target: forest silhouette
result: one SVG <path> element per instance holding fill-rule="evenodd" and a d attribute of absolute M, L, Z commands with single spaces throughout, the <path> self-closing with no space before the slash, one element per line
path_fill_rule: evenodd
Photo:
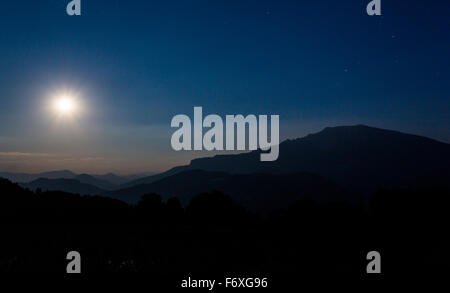
<path fill-rule="evenodd" d="M 321 203 L 310 200 L 300 200 L 283 209 L 275 209 L 265 216 L 248 210 L 220 191 L 215 190 L 194 196 L 184 208 L 176 197 L 163 201 L 160 195 L 153 193 L 144 195 L 137 204 L 131 205 L 116 199 L 97 196 L 85 196 L 55 191 L 27 190 L 5 179 L 0 179 L 0 220 L 3 237 L 0 246 L 0 271 L 41 271 L 64 272 L 66 263 L 65 256 L 69 250 L 79 251 L 84 258 L 82 272 L 151 272 L 158 273 L 203 272 L 250 272 L 264 274 L 291 273 L 310 275 L 345 275 L 359 277 L 364 274 L 367 261 L 365 257 L 368 251 L 377 250 L 383 255 L 383 275 L 431 273 L 448 269 L 448 257 L 445 253 L 450 244 L 446 233 L 449 220 L 448 206 L 450 193 L 449 189 L 402 189 L 380 190 L 370 196 L 368 202 L 357 204 L 339 200 Z"/>

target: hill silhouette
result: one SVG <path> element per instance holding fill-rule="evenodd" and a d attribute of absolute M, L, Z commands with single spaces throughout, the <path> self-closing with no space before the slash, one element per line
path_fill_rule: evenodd
<path fill-rule="evenodd" d="M 141 272 L 171 276 L 181 273 L 201 274 L 205 272 L 221 275 L 225 272 L 244 272 L 274 278 L 282 274 L 284 284 L 298 285 L 298 280 L 288 276 L 318 277 L 344 277 L 360 280 L 366 269 L 366 253 L 375 249 L 382 254 L 382 275 L 372 277 L 391 278 L 435 275 L 448 270 L 449 257 L 446 253 L 450 241 L 445 233 L 449 219 L 448 209 L 450 194 L 449 189 L 388 190 L 376 192 L 363 206 L 342 202 L 336 203 L 300 200 L 282 209 L 273 208 L 268 215 L 262 216 L 247 210 L 229 196 L 219 191 L 201 193 L 193 196 L 184 209 L 176 198 L 166 199 L 156 193 L 144 194 L 136 205 L 129 205 L 119 200 L 96 196 L 83 196 L 57 191 L 31 191 L 0 178 L 0 221 L 4 237 L 0 243 L 0 272 L 50 272 L 63 273 L 67 264 L 66 256 L 69 249 L 79 251 L 83 257 L 82 274 L 104 272 Z M 199 171 L 191 171 L 190 176 L 209 176 L 211 180 L 219 180 L 228 176 L 248 176 Z M 284 190 L 279 190 L 280 199 L 284 197 Z M 254 177 L 258 183 L 266 177 Z"/>
<path fill-rule="evenodd" d="M 106 191 L 97 187 L 89 184 L 83 183 L 75 179 L 54 179 L 40 178 L 29 183 L 25 183 L 19 184 L 23 187 L 35 191 L 38 189 L 45 191 L 60 191 L 86 195 L 98 195 Z"/>
<path fill-rule="evenodd" d="M 139 185 L 148 184 L 152 183 L 156 181 L 175 174 L 185 171 L 190 170 L 194 170 L 188 166 L 176 166 L 164 172 L 136 179 L 125 183 L 118 186 L 118 190 L 127 188 Z"/>
<path fill-rule="evenodd" d="M 253 210 L 264 211 L 285 207 L 289 204 L 299 200 L 314 200 L 320 202 L 347 201 L 356 203 L 360 200 L 358 195 L 342 188 L 326 179 L 317 175 L 306 173 L 276 174 L 231 174 L 223 172 L 215 172 L 200 170 L 189 170 L 172 175 L 149 184 L 143 184 L 107 193 L 106 195 L 131 203 L 136 203 L 145 193 L 158 193 L 165 199 L 172 197 L 177 197 L 183 205 L 187 204 L 194 195 L 217 190 L 225 193 L 242 205 Z"/>
<path fill-rule="evenodd" d="M 303 172 L 317 174 L 349 189 L 360 192 L 373 192 L 379 188 L 390 187 L 407 187 L 420 181 L 424 185 L 431 185 L 438 184 L 447 186 L 450 181 L 450 145 L 424 137 L 361 125 L 349 126 L 328 127 L 317 133 L 293 140 L 286 140 L 280 144 L 280 154 L 278 160 L 271 162 L 261 162 L 259 158 L 260 150 L 242 154 L 218 155 L 213 157 L 194 159 L 189 165 L 177 167 L 163 173 L 133 181 L 122 187 L 129 187 L 134 185 L 149 184 L 165 177 L 187 170 L 196 170 L 215 171 L 239 174 L 262 173 L 268 173 L 277 174 Z M 436 178 L 441 178 L 438 183 Z"/>
<path fill-rule="evenodd" d="M 318 133 L 309 135 L 303 138 L 283 142 L 280 146 L 280 155 L 277 161 L 271 162 L 261 162 L 257 160 L 258 154 L 254 152 L 247 154 L 217 156 L 213 158 L 200 158 L 192 161 L 189 167 L 213 171 L 228 171 L 250 173 L 262 171 L 276 173 L 299 172 L 309 172 L 323 176 L 343 186 L 362 191 L 372 191 L 378 188 L 389 187 L 403 183 L 413 182 L 418 178 L 428 178 L 450 174 L 450 145 L 423 137 L 398 132 L 359 125 L 355 126 L 329 127 Z"/>
<path fill-rule="evenodd" d="M 0 177 L 5 178 L 17 183 L 28 183 L 34 180 L 41 178 L 54 179 L 58 179 L 62 178 L 71 179 L 75 178 L 76 174 L 69 170 L 56 170 L 58 171 L 53 171 L 38 173 L 22 173 L 4 172 L 0 172 Z"/>
<path fill-rule="evenodd" d="M 276 162 L 260 162 L 260 151 L 228 155 L 220 155 L 192 160 L 189 165 L 176 167 L 162 173 L 136 179 L 136 176 L 119 176 L 111 173 L 103 175 L 76 174 L 66 170 L 34 174 L 0 173 L 13 181 L 20 179 L 35 180 L 22 185 L 32 189 L 59 190 L 75 193 L 100 194 L 119 198 L 128 202 L 136 202 L 143 193 L 156 191 L 165 196 L 180 196 L 181 202 L 186 202 L 194 193 L 207 192 L 215 189 L 227 191 L 233 198 L 241 198 L 244 205 L 251 202 L 251 206 L 260 206 L 248 199 L 258 192 L 262 194 L 261 199 L 276 198 L 274 194 L 268 196 L 270 188 L 250 188 L 246 194 L 240 194 L 239 190 L 232 190 L 236 180 L 244 188 L 254 183 L 245 183 L 235 175 L 254 174 L 254 176 L 242 177 L 251 182 L 256 177 L 264 176 L 264 180 L 291 186 L 295 186 L 296 190 L 302 190 L 297 182 L 310 186 L 305 180 L 297 178 L 301 173 L 318 175 L 310 182 L 328 181 L 322 186 L 328 186 L 332 183 L 355 193 L 369 194 L 381 188 L 450 187 L 450 145 L 420 136 L 365 126 L 350 126 L 328 127 L 317 133 L 293 140 L 286 140 L 280 144 L 280 156 Z M 187 173 L 185 172 L 199 170 L 210 172 L 223 172 L 221 180 L 210 180 L 220 173 Z M 65 180 L 50 181 L 46 180 L 36 180 L 36 176 L 48 179 L 72 179 L 77 181 Z M 318 199 L 324 198 L 320 185 L 316 190 Z M 305 196 L 298 194 L 292 198 L 300 198 Z M 280 180 L 282 174 L 285 178 Z"/>
<path fill-rule="evenodd" d="M 92 185 L 101 189 L 110 190 L 117 189 L 121 185 L 133 180 L 136 180 L 142 177 L 146 177 L 149 173 L 130 175 L 122 176 L 111 173 L 103 174 L 77 174 L 69 170 L 60 170 L 58 171 L 53 171 L 38 173 L 22 173 L 4 172 L 0 172 L 0 178 L 5 178 L 10 180 L 16 183 L 29 183 L 36 180 L 41 178 L 50 179 L 75 179 L 83 183 L 87 184 Z"/>
<path fill-rule="evenodd" d="M 133 175 L 123 176 L 117 175 L 113 173 L 109 173 L 105 174 L 101 174 L 89 175 L 97 179 L 108 182 L 114 186 L 119 186 L 133 180 L 135 180 L 142 177 L 146 177 L 149 175 Z"/>
<path fill-rule="evenodd" d="M 94 177 L 94 176 L 87 174 L 81 174 L 76 176 L 73 178 L 79 181 L 79 182 L 91 185 L 97 187 L 101 189 L 108 190 L 114 189 L 117 186 L 109 181 Z"/>

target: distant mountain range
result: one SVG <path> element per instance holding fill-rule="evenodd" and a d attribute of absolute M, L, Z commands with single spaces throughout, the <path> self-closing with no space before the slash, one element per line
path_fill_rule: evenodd
<path fill-rule="evenodd" d="M 148 177 L 150 173 L 122 176 L 111 173 L 99 175 L 77 174 L 71 171 L 67 170 L 58 170 L 60 171 L 55 171 L 39 173 L 20 173 L 4 172 L 0 172 L 0 177 L 8 179 L 16 183 L 31 183 L 31 182 L 41 178 L 50 179 L 74 179 L 82 183 L 89 184 L 99 188 L 107 190 L 111 190 L 116 188 L 130 181 L 136 180 L 142 177 Z"/>
<path fill-rule="evenodd" d="M 55 171 L 39 173 L 20 173 L 4 172 L 0 172 L 0 177 L 8 179 L 16 183 L 27 183 L 37 179 L 40 178 L 54 179 L 65 178 L 69 179 L 73 178 L 77 175 L 76 174 L 68 170 L 58 170 L 60 171 Z"/>
<path fill-rule="evenodd" d="M 280 144 L 280 154 L 277 161 L 269 162 L 262 162 L 258 161 L 259 152 L 254 152 L 236 155 L 222 155 L 211 158 L 204 158 L 193 160 L 187 168 L 213 171 L 220 171 L 236 173 L 247 173 L 262 172 L 280 174 L 280 173 L 307 172 L 323 176 L 347 188 L 364 192 L 379 188 L 413 183 L 417 180 L 426 180 L 444 176 L 450 179 L 450 145 L 424 137 L 360 125 L 355 126 L 329 127 L 318 133 L 294 140 L 287 140 Z"/>
<path fill-rule="evenodd" d="M 75 179 L 52 179 L 40 178 L 28 183 L 23 183 L 19 184 L 23 187 L 35 191 L 40 188 L 43 191 L 60 191 L 78 194 L 85 195 L 96 195 L 104 193 L 105 191 L 95 186 L 88 184 L 82 183 Z"/>
<path fill-rule="evenodd" d="M 422 186 L 438 186 L 450 187 L 450 145 L 424 137 L 360 125 L 354 126 L 329 127 L 317 133 L 293 140 L 286 140 L 280 144 L 280 154 L 278 160 L 271 162 L 260 162 L 260 151 L 239 154 L 223 155 L 192 160 L 189 165 L 176 167 L 162 173 L 131 180 L 119 180 L 123 178 L 112 174 L 104 175 L 78 175 L 68 171 L 49 172 L 36 175 L 47 179 L 34 181 L 25 186 L 32 188 L 40 187 L 51 190 L 58 188 L 64 191 L 91 194 L 96 193 L 135 203 L 145 193 L 156 192 L 165 197 L 178 197 L 184 204 L 195 194 L 216 189 L 224 191 L 242 204 L 253 207 L 263 207 L 269 205 L 280 205 L 296 199 L 313 198 L 321 200 L 357 200 L 358 196 L 373 192 L 380 188 Z M 33 177 L 29 174 L 15 174 L 29 180 Z M 60 181 L 61 175 L 76 181 Z M 0 177 L 10 178 L 0 173 Z"/>
<path fill-rule="evenodd" d="M 222 155 L 192 160 L 189 165 L 176 167 L 163 173 L 138 179 L 122 185 L 123 188 L 144 184 L 150 184 L 168 176 L 189 170 L 217 171 L 238 174 L 262 173 L 279 174 L 301 172 L 316 174 L 324 177 L 352 190 L 363 191 L 372 191 L 377 188 L 413 183 L 417 180 L 435 182 L 437 178 L 450 178 L 450 145 L 424 137 L 360 125 L 354 126 L 328 127 L 320 132 L 297 139 L 284 141 L 280 145 L 280 154 L 278 160 L 271 162 L 261 162 L 259 158 L 260 150 L 242 154 Z"/>

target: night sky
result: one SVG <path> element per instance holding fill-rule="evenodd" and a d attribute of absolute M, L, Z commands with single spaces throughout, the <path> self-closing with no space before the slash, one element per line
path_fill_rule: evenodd
<path fill-rule="evenodd" d="M 450 143 L 450 0 L 402 1 L 382 0 L 382 16 L 368 16 L 365 11 L 368 0 L 274 1 L 168 1 L 82 0 L 82 16 L 67 16 L 66 11 L 67 0 L 4 0 L 0 7 L 0 171 L 33 172 L 61 169 L 92 173 L 161 171 L 176 165 L 187 163 L 191 158 L 212 154 L 195 152 L 174 152 L 170 145 L 170 121 L 174 115 L 182 113 L 193 117 L 193 106 L 203 106 L 204 114 L 279 114 L 281 139 L 300 137 L 328 126 L 363 124 L 427 136 Z M 45 106 L 50 96 L 61 91 L 77 92 L 83 104 L 83 113 L 70 122 L 58 123 Z"/>

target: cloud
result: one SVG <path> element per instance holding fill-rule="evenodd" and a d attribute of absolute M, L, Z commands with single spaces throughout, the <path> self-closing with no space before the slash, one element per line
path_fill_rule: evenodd
<path fill-rule="evenodd" d="M 51 154 L 45 153 L 36 153 L 18 152 L 0 152 L 0 156 L 11 157 L 54 157 L 56 156 Z"/>
<path fill-rule="evenodd" d="M 103 157 L 74 157 L 55 154 L 41 153 L 16 152 L 0 152 L 0 157 L 18 157 L 39 158 L 47 158 L 51 159 L 70 160 L 92 161 L 105 160 L 105 158 Z"/>

